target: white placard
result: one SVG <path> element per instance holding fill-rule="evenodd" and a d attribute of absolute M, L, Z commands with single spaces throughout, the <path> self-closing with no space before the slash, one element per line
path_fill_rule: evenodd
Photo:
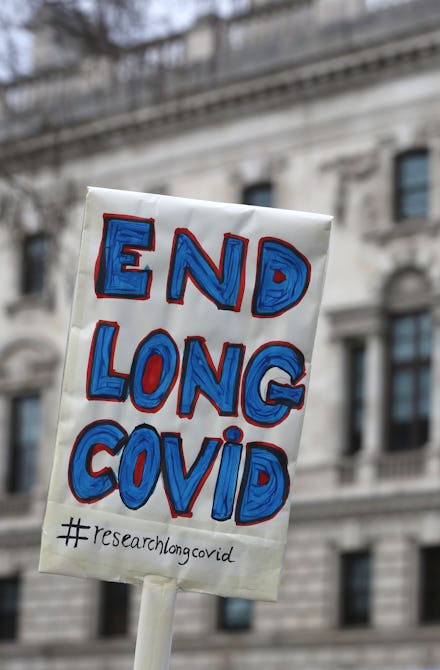
<path fill-rule="evenodd" d="M 323 215 L 95 188 L 88 189 L 77 281 L 65 367 L 56 448 L 43 532 L 40 565 L 41 571 L 142 583 L 146 574 L 173 578 L 179 587 L 222 595 L 272 600 L 276 598 L 286 538 L 293 474 L 303 418 L 313 343 L 323 286 L 331 218 Z"/>

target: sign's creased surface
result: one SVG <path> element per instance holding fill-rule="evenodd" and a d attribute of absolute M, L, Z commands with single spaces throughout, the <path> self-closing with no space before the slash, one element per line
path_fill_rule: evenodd
<path fill-rule="evenodd" d="M 175 579 L 180 587 L 223 595 L 272 600 L 276 598 L 286 538 L 293 473 L 303 418 L 314 336 L 323 286 L 331 218 L 327 216 L 104 189 L 88 189 L 78 273 L 64 375 L 56 449 L 42 540 L 40 567 L 42 571 L 139 583 L 150 573 Z"/>

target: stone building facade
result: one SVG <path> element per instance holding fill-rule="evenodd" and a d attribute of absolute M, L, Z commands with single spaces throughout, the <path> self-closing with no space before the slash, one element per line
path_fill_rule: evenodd
<path fill-rule="evenodd" d="M 0 100 L 0 243 L 0 667 L 5 670 L 123 670 L 131 668 L 140 593 L 133 587 L 107 587 L 92 581 L 37 574 L 40 529 L 52 459 L 59 393 L 86 184 L 215 200 L 246 202 L 335 214 L 324 302 L 317 335 L 306 417 L 294 487 L 294 501 L 279 603 L 221 601 L 195 592 L 178 594 L 172 661 L 174 670 L 270 668 L 274 670 L 429 669 L 440 668 L 440 154 L 440 5 L 437 0 L 276 0 L 251 3 L 250 10 L 229 19 L 206 16 L 189 31 L 126 50 L 111 58 L 71 51 L 61 66 L 40 35 L 40 69 L 32 76 L 2 86 Z M 117 602 L 115 618 L 108 615 L 110 603 Z"/>

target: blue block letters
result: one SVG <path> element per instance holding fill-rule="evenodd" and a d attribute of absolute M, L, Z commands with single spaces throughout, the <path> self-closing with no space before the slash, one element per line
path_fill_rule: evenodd
<path fill-rule="evenodd" d="M 155 246 L 154 220 L 120 215 L 104 214 L 104 223 L 102 239 L 95 270 L 95 290 L 98 298 L 117 298 L 140 299 L 144 300 L 148 298 L 152 276 L 150 269 L 139 269 L 140 257 L 139 250 L 153 251 Z"/>

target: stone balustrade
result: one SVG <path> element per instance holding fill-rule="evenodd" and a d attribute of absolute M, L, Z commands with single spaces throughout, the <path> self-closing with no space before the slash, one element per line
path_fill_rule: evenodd
<path fill-rule="evenodd" d="M 350 0 L 348 12 L 346 0 L 282 0 L 268 3 L 253 1 L 249 10 L 228 18 L 204 15 L 190 30 L 121 50 L 116 56 L 85 55 L 82 59 L 63 68 L 46 71 L 0 86 L 0 142 L 10 142 L 36 133 L 148 106 L 154 103 L 237 81 L 254 73 L 260 75 L 284 68 L 300 68 L 306 63 L 325 61 L 343 54 L 349 45 L 369 47 L 376 38 L 378 29 L 398 40 L 409 26 L 414 32 L 414 23 L 420 24 L 421 31 L 430 27 L 434 13 L 440 16 L 440 2 L 433 0 Z"/>

